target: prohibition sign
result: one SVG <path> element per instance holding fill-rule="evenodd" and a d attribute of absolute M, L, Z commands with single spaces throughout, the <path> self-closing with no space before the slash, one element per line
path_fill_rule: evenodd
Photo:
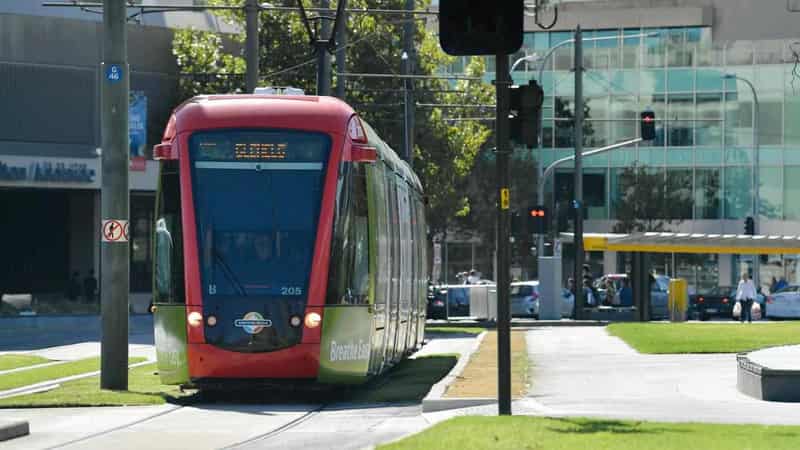
<path fill-rule="evenodd" d="M 107 220 L 104 220 L 102 224 L 102 242 L 127 242 L 128 240 L 127 236 L 128 224 L 128 220 L 122 220 L 111 219 Z"/>

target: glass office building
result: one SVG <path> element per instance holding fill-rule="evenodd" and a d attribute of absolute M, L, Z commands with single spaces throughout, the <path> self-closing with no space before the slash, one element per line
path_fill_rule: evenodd
<path fill-rule="evenodd" d="M 644 165 L 663 178 L 669 189 L 691 197 L 691 207 L 669 208 L 670 230 L 701 233 L 743 233 L 745 217 L 752 215 L 753 190 L 752 181 L 755 106 L 750 88 L 742 81 L 722 79 L 726 72 L 748 80 L 755 86 L 760 106 L 758 135 L 759 147 L 760 234 L 796 235 L 800 221 L 800 128 L 794 125 L 800 118 L 800 70 L 795 63 L 800 57 L 800 44 L 793 40 L 728 41 L 723 45 L 712 42 L 711 27 L 675 27 L 585 30 L 584 38 L 604 38 L 584 43 L 584 150 L 590 149 L 637 137 L 641 110 L 652 109 L 657 116 L 656 139 L 646 144 L 619 149 L 584 159 L 584 200 L 588 208 L 587 232 L 610 232 L 617 218 L 615 208 L 621 196 L 620 173 L 629 166 Z M 574 152 L 574 49 L 571 43 L 557 49 L 547 61 L 541 82 L 544 90 L 542 163 L 546 165 Z M 749 257 L 679 255 L 655 259 L 657 270 L 685 277 L 696 287 L 735 283 L 738 273 L 748 267 Z M 536 54 L 539 59 L 521 63 L 511 75 L 517 85 L 537 78 L 541 58 L 553 47 L 573 37 L 573 32 L 526 32 L 522 49 L 510 58 L 511 63 L 522 57 Z M 791 283 L 800 281 L 795 254 L 762 259 L 761 282 L 768 286 L 772 276 L 785 278 Z M 557 170 L 555 181 L 548 184 L 548 196 L 572 196 L 572 173 L 569 165 Z M 458 60 L 450 70 L 458 73 L 465 60 Z M 494 60 L 489 57 L 488 72 L 494 71 Z M 606 267 L 605 272 L 625 267 Z M 487 73 L 487 79 L 494 79 L 494 73 Z"/>

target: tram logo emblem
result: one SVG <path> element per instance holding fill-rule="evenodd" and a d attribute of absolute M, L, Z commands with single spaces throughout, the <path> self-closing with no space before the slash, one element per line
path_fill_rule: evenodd
<path fill-rule="evenodd" d="M 264 328 L 272 326 L 272 321 L 269 319 L 264 319 L 260 313 L 256 312 L 249 312 L 241 319 L 235 320 L 234 325 L 241 328 L 249 334 L 259 334 Z"/>

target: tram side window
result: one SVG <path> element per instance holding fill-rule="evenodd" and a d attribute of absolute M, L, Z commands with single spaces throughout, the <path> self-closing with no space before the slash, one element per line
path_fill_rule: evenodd
<path fill-rule="evenodd" d="M 176 160 L 164 163 L 160 174 L 155 231 L 154 286 L 154 303 L 185 303 L 184 288 L 181 216 L 179 178 Z"/>
<path fill-rule="evenodd" d="M 343 166 L 336 206 L 329 276 L 329 285 L 326 304 L 345 304 L 356 305 L 369 303 L 369 247 L 367 191 L 365 167 L 357 163 L 345 163 Z"/>

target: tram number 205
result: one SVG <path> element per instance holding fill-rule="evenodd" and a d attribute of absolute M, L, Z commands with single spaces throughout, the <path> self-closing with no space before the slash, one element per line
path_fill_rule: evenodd
<path fill-rule="evenodd" d="M 293 296 L 302 295 L 302 288 L 300 287 L 281 287 L 281 295 L 288 296 Z"/>

